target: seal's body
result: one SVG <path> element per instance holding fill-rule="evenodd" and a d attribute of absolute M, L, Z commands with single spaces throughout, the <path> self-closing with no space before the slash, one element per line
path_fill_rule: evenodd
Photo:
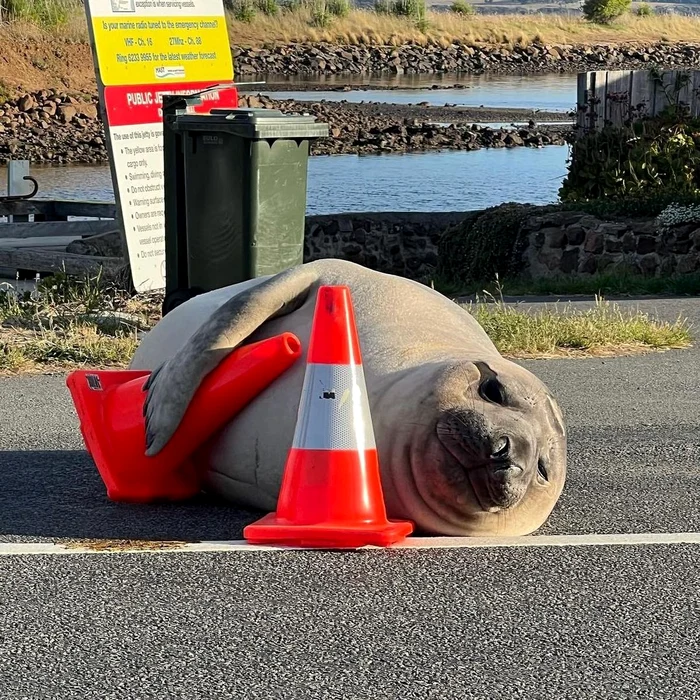
<path fill-rule="evenodd" d="M 260 395 L 199 452 L 208 467 L 207 488 L 243 505 L 274 511 L 287 454 L 294 433 L 317 291 L 320 285 L 348 285 L 352 296 L 388 514 L 394 518 L 414 520 L 417 531 L 457 535 L 513 535 L 531 533 L 547 519 L 563 488 L 566 470 L 566 440 L 561 412 L 548 390 L 533 374 L 501 356 L 478 322 L 463 308 L 422 284 L 339 260 L 322 260 L 201 295 L 172 310 L 144 337 L 130 368 L 154 370 L 148 385 L 147 413 L 148 454 L 156 454 L 172 435 L 200 381 L 233 347 L 288 331 L 295 333 L 304 345 L 303 358 Z"/>

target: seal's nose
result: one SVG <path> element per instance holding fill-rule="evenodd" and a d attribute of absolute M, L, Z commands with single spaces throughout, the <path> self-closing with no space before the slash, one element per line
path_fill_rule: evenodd
<path fill-rule="evenodd" d="M 498 460 L 503 460 L 509 457 L 511 449 L 511 441 L 507 436 L 503 436 L 495 440 L 493 444 L 491 458 Z"/>

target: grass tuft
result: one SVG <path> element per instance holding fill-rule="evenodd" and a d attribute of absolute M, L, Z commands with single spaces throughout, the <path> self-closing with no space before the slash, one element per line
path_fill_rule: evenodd
<path fill-rule="evenodd" d="M 77 279 L 57 275 L 36 283 L 31 291 L 20 293 L 8 285 L 0 291 L 0 373 L 7 374 L 66 371 L 82 367 L 99 368 L 126 368 L 141 339 L 141 333 L 153 327 L 161 317 L 162 292 L 131 297 L 97 278 Z M 581 313 L 556 307 L 533 313 L 518 305 L 512 306 L 490 295 L 464 305 L 472 313 L 505 356 L 518 357 L 560 357 L 629 354 L 669 348 L 685 348 L 691 344 L 690 330 L 682 319 L 673 324 L 658 322 L 641 313 L 625 314 L 616 306 L 598 298 L 593 309 Z"/>
<path fill-rule="evenodd" d="M 139 344 L 139 332 L 150 328 L 160 316 L 160 299 L 158 295 L 130 297 L 111 286 L 103 284 L 99 277 L 76 280 L 63 275 L 58 275 L 36 282 L 32 291 L 19 292 L 14 286 L 4 285 L 0 292 L 0 373 L 12 374 L 83 367 L 100 368 L 126 367 Z"/>
<path fill-rule="evenodd" d="M 562 311 L 558 305 L 533 313 L 505 303 L 492 297 L 492 301 L 478 300 L 465 305 L 478 321 L 503 355 L 515 358 L 573 357 L 634 354 L 665 349 L 681 349 L 691 346 L 692 337 L 686 321 L 680 318 L 674 323 L 658 321 L 641 312 L 624 312 L 615 304 L 596 296 L 594 307 L 584 311 L 572 309 L 568 303 Z"/>

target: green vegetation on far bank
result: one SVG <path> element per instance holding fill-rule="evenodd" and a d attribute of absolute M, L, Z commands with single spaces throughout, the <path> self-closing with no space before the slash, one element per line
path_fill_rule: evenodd
<path fill-rule="evenodd" d="M 580 15 L 563 15 L 480 14 L 468 1 L 458 0 L 438 11 L 426 7 L 425 0 L 376 0 L 373 7 L 357 8 L 351 0 L 225 0 L 231 46 L 244 47 L 268 46 L 301 42 L 333 42 L 352 45 L 400 45 L 408 43 L 448 45 L 454 41 L 473 46 L 522 46 L 534 43 L 580 45 L 584 44 L 649 43 L 663 42 L 680 43 L 700 41 L 700 18 L 677 15 L 657 15 L 645 4 L 636 10 L 631 7 L 631 0 L 589 0 Z M 5 0 L 0 6 L 0 25 L 15 25 L 21 35 L 29 25 L 70 40 L 87 42 L 87 29 L 83 3 L 79 0 Z"/>

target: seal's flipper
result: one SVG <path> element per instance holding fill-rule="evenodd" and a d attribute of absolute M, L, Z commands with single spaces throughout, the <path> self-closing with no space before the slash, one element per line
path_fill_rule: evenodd
<path fill-rule="evenodd" d="M 146 455 L 152 456 L 158 453 L 174 434 L 194 394 L 205 376 L 260 326 L 267 321 L 293 312 L 304 303 L 313 284 L 318 281 L 318 274 L 312 264 L 292 268 L 240 293 L 221 306 L 194 334 L 177 354 L 153 371 L 144 387 L 148 394 L 144 408 L 146 435 Z"/>

